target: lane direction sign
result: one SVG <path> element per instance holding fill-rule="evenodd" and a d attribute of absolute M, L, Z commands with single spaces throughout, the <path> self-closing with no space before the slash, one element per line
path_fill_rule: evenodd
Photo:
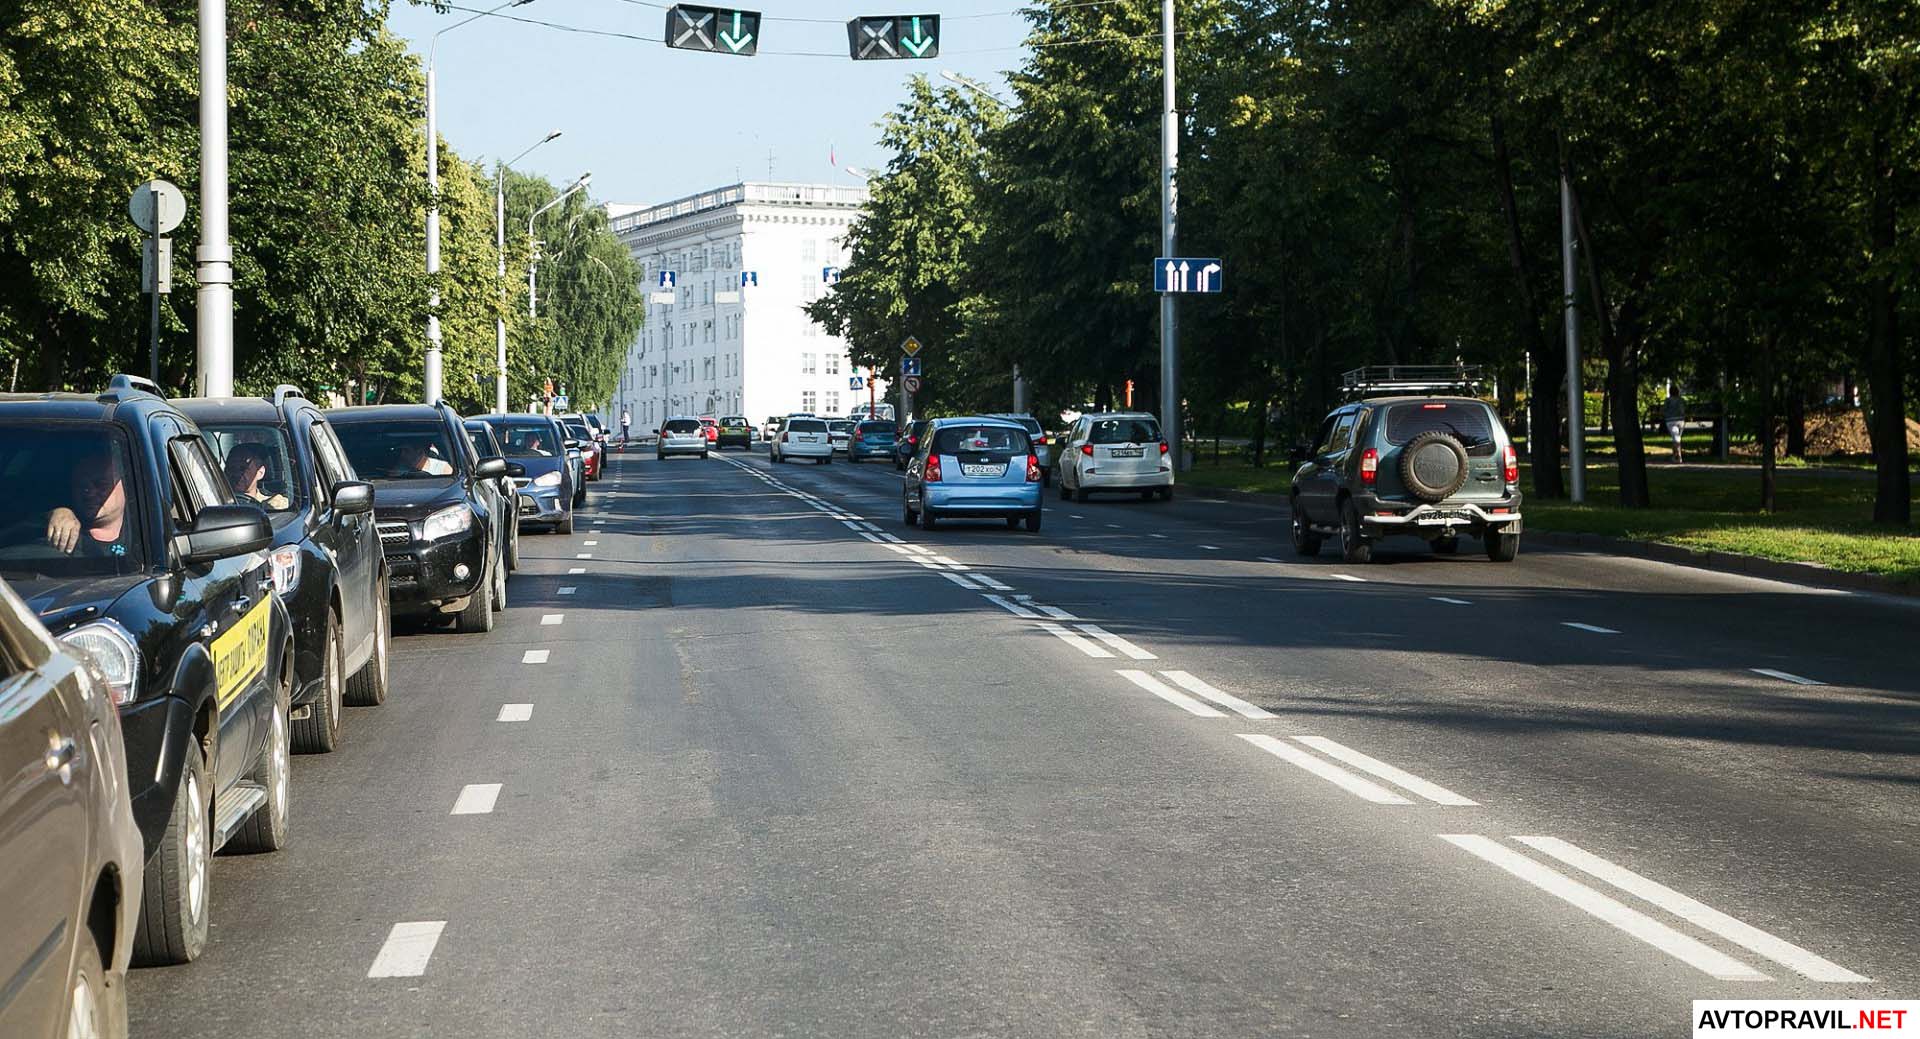
<path fill-rule="evenodd" d="M 744 56 L 751 56 L 757 52 L 761 12 L 688 5 L 681 4 L 667 8 L 665 42 L 671 48 Z"/>
<path fill-rule="evenodd" d="M 1218 258 L 1158 257 L 1153 262 L 1152 272 L 1153 288 L 1156 293 L 1191 294 L 1217 294 L 1223 291 L 1223 262 Z"/>
<path fill-rule="evenodd" d="M 922 372 L 922 361 L 916 357 L 908 356 L 902 358 L 900 362 L 900 371 L 903 376 L 920 376 Z"/>
<path fill-rule="evenodd" d="M 940 16 L 936 14 L 863 16 L 849 20 L 847 24 L 850 57 L 856 60 L 932 59 L 939 55 Z"/>

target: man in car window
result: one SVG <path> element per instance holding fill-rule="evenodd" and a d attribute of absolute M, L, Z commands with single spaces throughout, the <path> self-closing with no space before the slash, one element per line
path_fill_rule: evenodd
<path fill-rule="evenodd" d="M 523 445 L 526 450 L 538 456 L 551 457 L 552 453 L 546 445 L 544 435 L 537 430 L 527 435 Z"/>
<path fill-rule="evenodd" d="M 416 441 L 402 446 L 398 455 L 403 469 L 432 476 L 441 476 L 452 475 L 454 470 L 450 463 L 432 455 L 427 444 Z"/>
<path fill-rule="evenodd" d="M 269 457 L 268 452 L 259 445 L 244 443 L 234 446 L 229 452 L 223 468 L 233 490 L 240 498 L 273 510 L 285 510 L 289 508 L 289 499 L 283 494 L 270 494 L 260 486 L 267 473 Z"/>
<path fill-rule="evenodd" d="M 93 557 L 126 555 L 128 543 L 133 535 L 132 524 L 126 514 L 126 490 L 116 459 L 108 449 L 87 450 L 77 459 L 72 469 L 70 488 L 73 507 L 56 507 L 49 515 L 46 536 L 49 545 L 62 553 Z"/>

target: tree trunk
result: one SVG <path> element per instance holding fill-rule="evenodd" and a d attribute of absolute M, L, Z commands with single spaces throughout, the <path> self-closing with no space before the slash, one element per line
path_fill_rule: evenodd
<path fill-rule="evenodd" d="M 1565 373 L 1564 355 L 1548 339 L 1541 324 L 1542 312 L 1519 218 L 1512 180 L 1512 164 L 1506 141 L 1504 121 L 1496 101 L 1491 119 L 1496 179 L 1506 227 L 1510 259 L 1520 304 L 1516 322 L 1519 338 L 1531 358 L 1533 377 L 1529 401 L 1531 420 L 1527 432 L 1534 495 L 1544 499 L 1566 498 L 1566 486 L 1560 466 L 1560 389 Z"/>
<path fill-rule="evenodd" d="M 1570 172 L 1563 164 L 1571 188 L 1572 210 L 1579 249 L 1586 259 L 1585 266 L 1591 304 L 1589 308 L 1608 366 L 1606 379 L 1617 459 L 1620 506 L 1628 508 L 1644 508 L 1650 506 L 1643 433 L 1636 411 L 1640 378 L 1637 320 L 1623 310 L 1622 328 L 1617 328 L 1606 292 L 1601 263 L 1585 220 L 1579 189 Z M 1650 273 L 1643 265 L 1627 290 L 1627 306 L 1633 303 L 1635 290 Z M 1650 257 L 1642 256 L 1644 266 Z"/>
<path fill-rule="evenodd" d="M 1269 421 L 1268 415 L 1271 399 L 1271 391 L 1262 391 L 1253 405 L 1254 425 L 1252 451 L 1252 463 L 1255 468 L 1264 467 Z"/>
<path fill-rule="evenodd" d="M 1911 479 L 1908 469 L 1903 352 L 1898 325 L 1900 294 L 1889 260 L 1896 246 L 1898 230 L 1898 174 L 1891 156 L 1891 126 L 1883 118 L 1876 128 L 1872 151 L 1869 215 L 1873 268 L 1868 279 L 1870 326 L 1864 367 L 1869 397 L 1869 426 L 1876 466 L 1876 495 L 1873 515 L 1874 523 L 1903 526 L 1911 523 Z M 1885 87 L 1875 93 L 1885 95 Z"/>

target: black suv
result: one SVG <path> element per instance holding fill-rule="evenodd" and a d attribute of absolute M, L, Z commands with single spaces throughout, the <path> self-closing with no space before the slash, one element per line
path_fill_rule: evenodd
<path fill-rule="evenodd" d="M 132 807 L 147 857 L 134 959 L 145 964 L 184 963 L 200 955 L 209 934 L 211 854 L 225 844 L 259 852 L 281 848 L 287 836 L 293 644 L 286 610 L 275 594 L 267 552 L 274 535 L 267 515 L 257 504 L 238 502 L 196 425 L 144 380 L 120 375 L 103 394 L 0 394 L 0 482 L 9 490 L 0 509 L 0 572 L 56 636 L 94 658 L 109 683 L 124 733 Z"/>
<path fill-rule="evenodd" d="M 1482 540 L 1490 559 L 1506 563 L 1516 558 L 1522 526 L 1517 454 L 1498 416 L 1487 402 L 1471 396 L 1409 392 L 1429 386 L 1471 385 L 1470 377 L 1457 369 L 1393 368 L 1355 370 L 1344 377 L 1348 390 L 1364 398 L 1334 410 L 1323 422 L 1318 437 L 1291 481 L 1292 544 L 1303 557 L 1318 554 L 1324 536 L 1338 536 L 1346 562 L 1368 563 L 1375 540 L 1388 535 L 1409 535 L 1427 540 L 1437 552 L 1455 553 L 1462 531 Z M 1462 382 L 1443 382 L 1451 374 Z"/>
<path fill-rule="evenodd" d="M 320 409 L 293 386 L 283 384 L 270 398 L 252 397 L 183 399 L 174 403 L 199 426 L 240 500 L 257 503 L 268 512 L 275 531 L 271 556 L 273 583 L 293 622 L 295 654 L 292 732 L 296 751 L 331 752 L 338 744 L 344 704 L 371 706 L 384 702 L 387 694 L 390 631 L 386 566 L 372 515 L 373 488 L 359 479 Z"/>
<path fill-rule="evenodd" d="M 481 459 L 472 447 L 461 416 L 444 403 L 430 405 L 385 405 L 334 409 L 325 413 L 355 470 L 375 487 L 374 509 L 389 576 L 391 608 L 400 615 L 437 617 L 453 613 L 459 632 L 490 632 L 496 612 L 505 608 L 507 572 L 505 554 L 506 530 L 515 512 L 502 498 L 496 481 L 508 471 L 504 459 Z"/>

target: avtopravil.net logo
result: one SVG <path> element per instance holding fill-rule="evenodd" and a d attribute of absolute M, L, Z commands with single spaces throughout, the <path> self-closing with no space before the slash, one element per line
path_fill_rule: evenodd
<path fill-rule="evenodd" d="M 1793 1036 L 1799 1039 L 1823 1039 L 1845 1036 L 1849 1039 L 1884 1036 L 1920 1037 L 1920 1002 L 1873 1000 L 1698 1000 L 1693 1002 L 1693 1034 L 1696 1038 Z"/>

